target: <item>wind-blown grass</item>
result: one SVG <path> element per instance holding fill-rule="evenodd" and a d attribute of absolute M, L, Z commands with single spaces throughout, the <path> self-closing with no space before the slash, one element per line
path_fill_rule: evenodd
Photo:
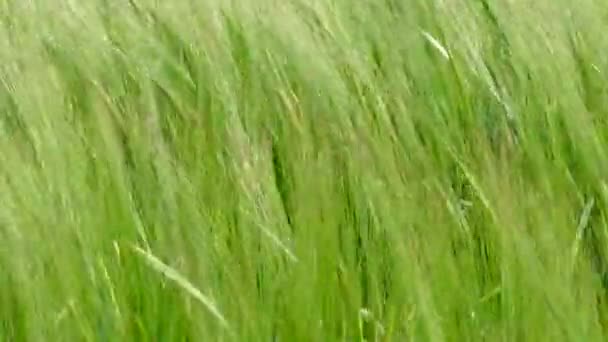
<path fill-rule="evenodd" d="M 0 0 L 0 341 L 354 341 L 496 341 L 605 341 L 608 337 L 608 120 L 607 4 L 601 0 L 353 1 L 151 1 L 147 0 L 45 1 Z"/>

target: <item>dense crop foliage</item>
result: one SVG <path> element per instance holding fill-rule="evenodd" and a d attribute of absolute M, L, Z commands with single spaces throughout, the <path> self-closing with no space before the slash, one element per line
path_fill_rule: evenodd
<path fill-rule="evenodd" d="M 270 0 L 248 1 L 56 0 L 0 0 L 0 341 L 604 341 L 608 339 L 608 40 L 608 2 L 599 0 L 452 0 Z"/>

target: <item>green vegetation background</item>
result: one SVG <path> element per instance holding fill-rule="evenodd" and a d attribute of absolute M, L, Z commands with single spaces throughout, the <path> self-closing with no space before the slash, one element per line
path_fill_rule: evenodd
<path fill-rule="evenodd" d="M 604 341 L 608 339 L 608 144 L 608 2 L 599 0 L 441 0 L 318 0 L 200 1 L 104 0 L 86 1 L 0 0 L 0 341 Z"/>

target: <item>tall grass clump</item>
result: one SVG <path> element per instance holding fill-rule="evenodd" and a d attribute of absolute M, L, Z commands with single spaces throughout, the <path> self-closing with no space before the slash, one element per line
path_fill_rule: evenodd
<path fill-rule="evenodd" d="M 608 339 L 608 41 L 608 2 L 597 0 L 438 1 L 415 0 L 321 0 L 197 1 L 99 0 L 84 1 L 0 0 L 0 341 L 604 341 Z"/>

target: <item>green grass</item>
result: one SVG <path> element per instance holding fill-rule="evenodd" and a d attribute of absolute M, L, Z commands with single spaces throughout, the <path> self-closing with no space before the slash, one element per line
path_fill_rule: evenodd
<path fill-rule="evenodd" d="M 602 0 L 433 1 L 419 0 L 320 0 L 196 1 L 104 0 L 86 1 L 0 0 L 0 341 L 604 341 L 608 339 L 608 45 L 608 4 Z"/>

